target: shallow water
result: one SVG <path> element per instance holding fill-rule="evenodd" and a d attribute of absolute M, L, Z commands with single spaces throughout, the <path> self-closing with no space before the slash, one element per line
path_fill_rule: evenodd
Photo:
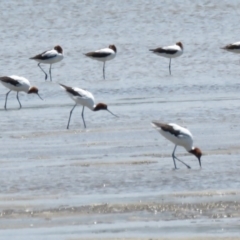
<path fill-rule="evenodd" d="M 43 101 L 36 96 L 20 94 L 23 109 L 19 110 L 15 94 L 10 92 L 7 112 L 3 107 L 7 89 L 0 85 L 1 121 L 0 235 L 4 239 L 55 239 L 111 238 L 202 237 L 239 237 L 240 209 L 239 155 L 240 151 L 239 130 L 240 107 L 239 56 L 218 49 L 231 42 L 240 41 L 236 33 L 240 3 L 236 1 L 173 1 L 168 5 L 163 1 L 104 1 L 71 1 L 7 1 L 0 3 L 2 23 L 0 27 L 1 75 L 18 75 L 26 77 L 39 88 Z M 179 147 L 176 154 L 192 166 L 190 171 L 178 162 L 179 170 L 174 170 L 171 155 L 174 146 L 162 137 L 150 124 L 155 118 L 165 122 L 174 122 L 189 128 L 195 136 L 195 144 L 203 150 L 202 164 L 203 168 L 199 169 L 198 161 Z M 59 87 L 58 83 L 84 88 L 92 92 L 97 102 L 105 102 L 119 119 L 104 111 L 96 112 L 85 109 L 86 131 L 83 127 L 80 106 L 73 111 L 70 129 L 66 130 L 69 113 L 74 103 Z M 59 43 L 64 49 L 65 59 L 54 65 L 52 70 L 53 82 L 44 82 L 44 75 L 35 62 L 27 59 Z M 118 50 L 117 57 L 106 64 L 106 80 L 102 80 L 102 64 L 84 57 L 83 53 L 108 46 L 115 43 Z M 151 54 L 148 49 L 172 44 L 182 40 L 184 47 L 184 55 L 172 60 L 172 76 L 168 71 L 168 60 Z M 48 71 L 48 65 L 43 68 Z"/>

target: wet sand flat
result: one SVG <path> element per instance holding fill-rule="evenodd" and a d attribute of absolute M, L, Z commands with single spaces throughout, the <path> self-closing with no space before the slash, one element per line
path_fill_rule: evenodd
<path fill-rule="evenodd" d="M 219 48 L 229 43 L 239 41 L 236 31 L 239 1 L 217 1 L 187 2 L 181 0 L 169 3 L 162 1 L 104 1 L 58 1 L 22 2 L 11 0 L 0 4 L 2 24 L 0 28 L 1 76 L 17 75 L 26 77 L 37 86 L 44 101 L 33 95 L 19 94 L 23 108 L 19 110 L 15 93 L 11 92 L 8 99 L 8 111 L 3 110 L 7 89 L 0 85 L 1 144 L 0 165 L 0 239 L 36 240 L 119 239 L 238 239 L 240 234 L 240 183 L 239 179 L 240 159 L 239 121 L 240 117 L 239 55 L 227 52 Z M 191 170 L 177 162 L 178 169 L 174 170 L 171 156 L 174 146 L 160 135 L 151 125 L 152 120 L 176 123 L 190 129 L 194 136 L 194 144 L 202 149 L 203 153 L 201 170 L 196 158 L 181 147 L 177 148 L 177 156 L 191 166 Z M 80 105 L 74 109 L 69 131 L 66 129 L 69 113 L 74 103 L 59 86 L 59 83 L 89 90 L 94 94 L 96 102 L 105 102 L 118 119 L 105 111 L 93 112 L 85 108 L 86 130 L 83 125 Z M 28 59 L 45 49 L 51 49 L 58 44 L 63 47 L 65 59 L 52 67 L 53 82 L 44 81 L 44 75 L 35 62 Z M 184 55 L 172 60 L 172 76 L 168 70 L 169 60 L 150 54 L 149 49 L 172 44 L 182 40 L 184 47 Z M 106 64 L 106 80 L 102 80 L 102 63 L 86 58 L 83 53 L 109 46 L 115 44 L 118 50 L 116 58 Z M 48 65 L 42 66 L 48 72 Z"/>

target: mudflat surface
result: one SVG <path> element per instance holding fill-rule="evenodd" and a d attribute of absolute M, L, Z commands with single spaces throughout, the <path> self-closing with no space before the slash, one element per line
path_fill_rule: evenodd
<path fill-rule="evenodd" d="M 240 232 L 240 183 L 239 179 L 240 157 L 239 123 L 240 115 L 239 55 L 223 51 L 220 47 L 240 40 L 237 31 L 239 1 L 176 1 L 167 3 L 163 1 L 103 1 L 12 1 L 0 3 L 2 23 L 0 27 L 1 76 L 18 75 L 28 78 L 32 84 L 37 86 L 44 101 L 33 95 L 19 94 L 23 108 L 19 111 L 15 93 L 9 93 L 7 112 L 3 108 L 7 89 L 0 85 L 1 142 L 0 167 L 0 239 L 65 240 L 96 239 L 238 239 Z M 179 146 L 177 156 L 193 168 L 187 170 L 183 164 L 177 162 L 179 170 L 173 170 L 172 151 L 174 146 L 151 127 L 151 121 L 156 119 L 165 122 L 174 122 L 190 129 L 194 136 L 195 145 L 201 148 L 204 153 L 200 170 L 197 159 Z M 82 109 L 79 105 L 74 110 L 69 130 L 66 129 L 69 113 L 74 103 L 59 86 L 59 83 L 89 90 L 94 94 L 96 102 L 104 102 L 119 119 L 104 111 L 95 112 L 85 109 L 85 119 L 88 129 L 84 129 L 81 114 Z M 53 82 L 44 81 L 44 75 L 31 57 L 58 44 L 63 47 L 65 59 L 52 67 Z M 116 59 L 106 63 L 106 81 L 102 77 L 102 63 L 86 58 L 83 53 L 106 47 L 110 44 L 115 44 L 118 50 Z M 178 41 L 182 41 L 185 53 L 180 57 L 172 60 L 172 76 L 168 71 L 169 60 L 150 53 L 148 49 L 173 44 Z M 42 66 L 48 72 L 48 65 Z"/>

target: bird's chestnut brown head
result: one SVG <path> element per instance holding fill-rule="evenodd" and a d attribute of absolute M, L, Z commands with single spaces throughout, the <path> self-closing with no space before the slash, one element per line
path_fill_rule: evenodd
<path fill-rule="evenodd" d="M 62 54 L 63 52 L 63 50 L 60 45 L 55 46 L 54 48 L 57 52 Z"/>
<path fill-rule="evenodd" d="M 28 94 L 32 94 L 33 93 L 38 95 L 40 99 L 44 100 L 40 97 L 40 96 L 38 92 L 39 91 L 37 87 L 34 86 L 30 87 L 30 88 L 28 92 Z"/>
<path fill-rule="evenodd" d="M 117 50 L 117 49 L 115 45 L 109 45 L 110 50 L 111 48 L 116 54 Z"/>
<path fill-rule="evenodd" d="M 202 153 L 200 149 L 196 147 L 194 148 L 188 152 L 191 153 L 197 157 L 198 158 L 200 167 L 201 167 L 201 159 Z"/>

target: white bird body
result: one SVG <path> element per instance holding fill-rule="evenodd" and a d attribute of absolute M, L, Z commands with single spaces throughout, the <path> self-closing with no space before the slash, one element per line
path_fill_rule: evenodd
<path fill-rule="evenodd" d="M 183 53 L 183 48 L 182 43 L 179 42 L 174 45 L 162 47 L 154 49 L 149 50 L 151 51 L 155 54 L 159 56 L 165 57 L 168 58 L 175 58 L 181 56 Z"/>
<path fill-rule="evenodd" d="M 43 59 L 38 58 L 40 59 L 34 59 L 35 61 L 46 64 L 51 64 L 56 63 L 60 61 L 64 58 L 63 54 L 58 53 L 57 51 L 53 49 L 54 50 L 50 50 L 45 52 L 41 54 L 42 58 Z"/>
<path fill-rule="evenodd" d="M 175 168 L 176 168 L 176 164 L 175 159 L 179 161 L 189 168 L 191 167 L 185 163 L 181 160 L 176 157 L 175 155 L 175 151 L 177 147 L 177 146 L 181 146 L 185 148 L 188 152 L 193 154 L 198 158 L 200 167 L 201 167 L 201 162 L 200 157 L 201 159 L 202 154 L 201 150 L 198 148 L 193 146 L 193 137 L 190 131 L 189 130 L 174 123 L 169 123 L 169 124 L 158 122 L 160 121 L 152 121 L 152 126 L 157 129 L 160 133 L 162 135 L 167 139 L 176 145 L 173 151 L 172 156 L 174 163 Z"/>
<path fill-rule="evenodd" d="M 14 91 L 18 92 L 22 91 L 28 93 L 29 90 L 31 86 L 29 80 L 23 77 L 14 75 L 12 75 L 8 77 L 16 81 L 16 85 L 11 84 L 10 81 L 2 81 L 0 77 L 0 79 L 1 83 L 7 88 Z"/>
<path fill-rule="evenodd" d="M 178 125 L 173 123 L 169 123 L 168 125 L 173 127 L 174 130 L 179 133 L 177 136 L 167 131 L 162 130 L 162 129 L 154 124 L 152 124 L 161 134 L 163 136 L 176 145 L 182 146 L 183 147 L 188 151 L 194 149 L 193 144 L 193 137 L 190 131 L 189 130 Z"/>
<path fill-rule="evenodd" d="M 236 43 L 229 44 L 222 48 L 222 49 L 226 50 L 230 52 L 239 54 L 240 52 L 240 42 L 234 42 Z"/>
<path fill-rule="evenodd" d="M 32 59 L 40 63 L 49 64 L 57 63 L 57 62 L 61 61 L 64 57 L 62 49 L 60 46 L 56 46 L 55 48 L 44 52 L 35 56 L 29 59 Z M 61 48 L 58 48 L 59 47 Z"/>
<path fill-rule="evenodd" d="M 71 92 L 67 91 L 66 91 L 67 93 L 70 97 L 72 99 L 76 102 L 76 104 L 88 107 L 91 110 L 93 110 L 95 106 L 95 101 L 94 97 L 91 92 L 75 87 L 71 88 L 80 95 L 73 95 Z M 63 86 L 62 88 L 65 90 L 66 90 Z"/>
<path fill-rule="evenodd" d="M 92 51 L 92 55 L 85 55 L 91 58 L 92 59 L 104 62 L 107 61 L 114 59 L 116 56 L 116 52 L 112 49 L 108 48 L 104 48 L 104 49 L 97 50 L 93 52 Z M 98 54 L 93 54 L 93 53 L 97 53 Z"/>

